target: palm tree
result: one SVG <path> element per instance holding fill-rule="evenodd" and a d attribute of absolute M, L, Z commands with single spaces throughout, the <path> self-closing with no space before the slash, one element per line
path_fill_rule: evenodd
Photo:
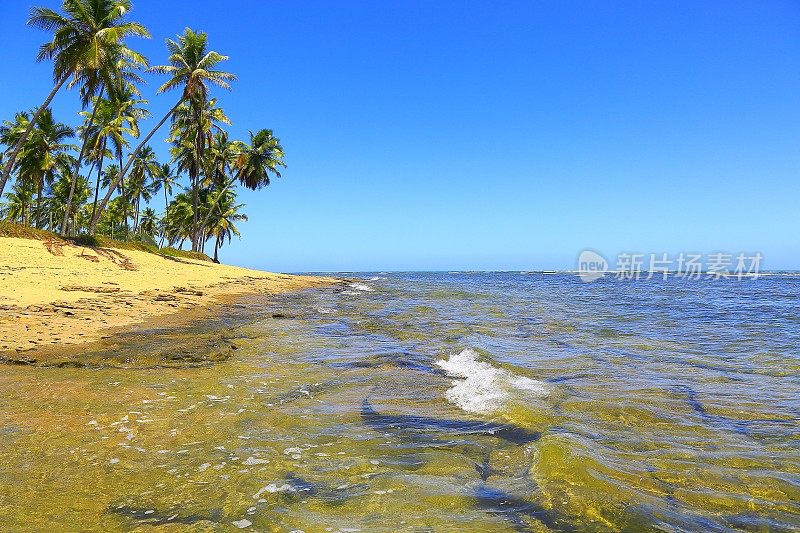
<path fill-rule="evenodd" d="M 168 38 L 166 43 L 169 54 L 170 65 L 156 66 L 152 67 L 147 71 L 170 75 L 170 79 L 157 90 L 161 93 L 183 86 L 182 95 L 173 107 L 154 127 L 129 157 L 116 182 L 112 184 L 93 219 L 90 229 L 93 233 L 100 212 L 105 208 L 118 184 L 123 179 L 136 155 L 141 149 L 184 101 L 193 101 L 206 100 L 208 95 L 208 83 L 230 90 L 229 81 L 236 80 L 234 75 L 223 71 L 215 70 L 214 67 L 228 58 L 214 51 L 207 51 L 207 34 L 186 28 L 176 42 Z"/>
<path fill-rule="evenodd" d="M 169 206 L 169 195 L 172 194 L 172 190 L 177 181 L 178 175 L 174 172 L 172 167 L 167 163 L 165 163 L 160 166 L 159 171 L 153 184 L 153 190 L 156 194 L 159 190 L 163 189 L 165 202 L 164 216 L 166 216 L 167 210 Z M 163 246 L 165 235 L 162 230 L 159 246 Z"/>
<path fill-rule="evenodd" d="M 34 185 L 28 174 L 20 174 L 20 163 L 16 161 L 13 167 L 17 170 L 17 178 L 11 193 L 6 193 L 7 202 L 5 210 L 8 220 L 19 220 L 22 224 L 26 223 L 29 208 L 32 203 L 33 189 Z M 18 112 L 12 121 L 5 120 L 0 128 L 0 141 L 7 146 L 14 146 L 28 129 L 31 124 L 30 115 L 26 112 Z"/>
<path fill-rule="evenodd" d="M 215 263 L 219 263 L 218 254 L 218 250 L 224 243 L 226 238 L 229 242 L 234 235 L 240 237 L 241 235 L 234 222 L 244 221 L 248 220 L 248 216 L 238 211 L 243 207 L 243 204 L 235 204 L 236 196 L 233 191 L 228 190 L 224 192 L 214 193 L 222 198 L 216 199 L 211 199 L 218 207 L 214 216 L 213 216 L 205 234 L 206 240 L 214 238 L 215 242 L 213 259 Z"/>
<path fill-rule="evenodd" d="M 26 112 L 18 112 L 15 115 L 13 120 L 4 120 L 2 126 L 0 126 L 0 143 L 4 144 L 9 147 L 16 145 L 30 125 L 32 130 L 32 124 L 30 119 L 30 115 Z"/>
<path fill-rule="evenodd" d="M 154 189 L 157 193 L 160 189 L 164 191 L 165 206 L 165 214 L 169 203 L 169 197 L 172 193 L 173 186 L 177 183 L 178 175 L 168 163 L 164 163 L 160 167 L 157 177 L 157 181 L 154 185 Z"/>
<path fill-rule="evenodd" d="M 270 184 L 270 175 L 281 176 L 278 167 L 286 168 L 283 158 L 284 152 L 279 140 L 270 129 L 263 129 L 254 134 L 250 131 L 250 145 L 245 145 L 237 158 L 235 164 L 239 181 L 249 189 L 254 190 Z"/>
<path fill-rule="evenodd" d="M 145 208 L 142 213 L 141 221 L 138 227 L 138 231 L 140 235 L 144 235 L 150 237 L 151 239 L 155 236 L 159 222 L 159 221 L 153 208 Z"/>
<path fill-rule="evenodd" d="M 129 146 L 126 136 L 135 137 L 139 136 L 138 122 L 149 115 L 148 111 L 140 106 L 148 102 L 143 99 L 139 98 L 139 92 L 134 85 L 123 80 L 119 87 L 110 92 L 110 99 L 101 99 L 97 98 L 95 104 L 96 116 L 93 123 L 88 113 L 82 112 L 86 119 L 84 130 L 92 141 L 92 150 L 96 152 L 96 156 L 99 160 L 94 202 L 92 209 L 92 217 L 96 211 L 100 180 L 104 160 L 109 142 L 120 164 L 123 150 Z"/>
<path fill-rule="evenodd" d="M 285 154 L 278 138 L 274 136 L 272 130 L 263 129 L 254 134 L 250 131 L 250 145 L 240 141 L 233 142 L 231 149 L 235 154 L 232 167 L 236 172 L 234 177 L 226 181 L 219 191 L 223 193 L 231 187 L 236 180 L 249 189 L 254 190 L 270 185 L 270 176 L 282 177 L 278 167 L 286 167 L 283 159 Z M 200 227 L 204 229 L 215 210 L 215 204 L 213 203 Z M 216 200 L 221 199 L 224 195 L 216 195 Z"/>
<path fill-rule="evenodd" d="M 85 119 L 84 123 L 80 128 L 81 135 L 89 140 L 90 145 L 89 156 L 97 170 L 94 199 L 92 209 L 92 214 L 96 210 L 104 162 L 106 157 L 112 157 L 112 152 L 107 148 L 110 140 L 113 148 L 126 142 L 123 134 L 126 127 L 118 115 L 113 105 L 109 100 L 96 97 L 97 99 L 94 104 L 94 110 L 92 114 L 81 112 Z M 95 115 L 93 120 L 91 114 Z"/>
<path fill-rule="evenodd" d="M 124 39 L 130 36 L 150 37 L 148 32 L 141 24 L 123 21 L 131 7 L 130 0 L 64 0 L 62 4 L 63 15 L 49 8 L 36 7 L 32 10 L 27 24 L 53 33 L 52 41 L 41 45 L 36 61 L 53 60 L 53 72 L 54 86 L 44 102 L 38 108 L 26 129 L 11 149 L 0 177 L 0 191 L 1 195 L 18 155 L 38 118 L 38 114 L 48 107 L 60 88 L 71 78 L 68 86 L 80 85 L 82 100 L 84 104 L 101 91 L 116 74 L 115 64 L 121 57 L 135 63 L 147 65 L 146 59 L 123 44 Z M 77 163 L 79 169 L 85 146 L 85 142 Z"/>
<path fill-rule="evenodd" d="M 205 171 L 206 177 L 206 181 L 210 187 L 220 190 L 224 188 L 229 178 L 235 160 L 242 150 L 242 143 L 239 141 L 229 141 L 227 132 L 222 130 L 215 133 L 211 139 L 208 152 L 207 160 L 207 167 Z"/>
<path fill-rule="evenodd" d="M 29 214 L 29 208 L 33 200 L 34 190 L 31 183 L 17 181 L 12 185 L 11 190 L 5 194 L 6 201 L 0 211 L 0 215 L 3 219 L 25 223 Z"/>
<path fill-rule="evenodd" d="M 187 192 L 182 192 L 175 196 L 170 203 L 162 220 L 164 235 L 167 240 L 168 245 L 173 246 L 179 243 L 178 247 L 182 248 L 183 242 L 190 236 L 192 219 L 192 205 L 190 197 Z"/>
<path fill-rule="evenodd" d="M 67 167 L 72 160 L 67 152 L 76 149 L 74 145 L 64 142 L 74 136 L 74 130 L 65 124 L 55 121 L 51 110 L 47 109 L 40 113 L 32 131 L 18 156 L 18 162 L 22 173 L 30 173 L 36 184 L 37 195 L 35 227 L 41 227 L 42 219 L 42 193 L 45 183 L 52 184 L 55 180 L 57 175 L 68 173 Z"/>
<path fill-rule="evenodd" d="M 101 96 L 104 89 L 109 94 L 109 100 L 113 102 L 121 109 L 126 109 L 126 104 L 133 105 L 140 102 L 147 103 L 137 98 L 140 94 L 134 83 L 142 83 L 143 79 L 135 71 L 147 65 L 146 58 L 133 53 L 127 53 L 127 48 L 121 47 L 117 57 L 109 56 L 105 68 L 98 71 L 99 80 L 94 80 L 88 84 L 84 84 L 81 89 L 82 103 L 84 107 L 93 94 L 99 92 Z M 72 195 L 74 191 L 74 183 L 67 204 L 67 208 L 62 226 L 62 235 L 65 231 L 67 218 L 72 202 Z M 77 161 L 74 175 L 78 174 L 88 139 L 85 138 L 81 149 L 81 153 Z M 89 120 L 90 125 L 93 121 L 97 108 L 95 107 Z M 117 153 L 120 160 L 122 156 L 121 151 Z M 94 86 L 99 86 L 99 91 L 95 90 Z M 139 136 L 137 128 L 134 136 Z M 143 112 L 141 116 L 146 116 L 147 112 Z"/>
<path fill-rule="evenodd" d="M 55 120 L 50 109 L 46 109 L 33 114 L 37 122 L 31 126 L 28 113 L 17 113 L 14 123 L 6 121 L 0 128 L 0 140 L 8 145 L 12 144 L 26 131 L 30 132 L 18 155 L 13 168 L 17 170 L 17 181 L 29 182 L 36 189 L 36 214 L 34 222 L 37 227 L 41 227 L 42 217 L 42 194 L 45 183 L 51 184 L 57 175 L 71 159 L 66 151 L 75 150 L 74 146 L 64 142 L 74 136 L 72 128 Z"/>
<path fill-rule="evenodd" d="M 104 213 L 103 222 L 108 223 L 109 227 L 106 229 L 110 230 L 103 233 L 113 237 L 113 230 L 118 218 L 117 214 L 121 213 L 120 203 L 115 200 L 113 203 L 114 209 L 113 211 L 110 206 L 106 213 Z M 118 176 L 119 170 L 119 166 L 114 163 L 112 163 L 104 167 L 101 176 L 101 188 L 105 188 L 109 186 L 112 181 Z M 92 213 L 96 213 L 94 209 Z"/>
<path fill-rule="evenodd" d="M 85 218 L 88 214 L 88 209 L 83 209 L 85 205 L 91 197 L 91 188 L 87 179 L 79 175 L 74 181 L 71 173 L 74 168 L 74 157 L 70 156 L 71 161 L 66 164 L 62 172 L 51 186 L 47 200 L 47 208 L 49 215 L 55 220 L 50 225 L 50 229 L 55 229 L 54 226 L 59 226 L 67 209 L 67 204 L 71 192 L 72 198 L 70 212 L 70 218 L 72 222 L 73 233 L 77 234 L 80 227 L 85 226 Z"/>
<path fill-rule="evenodd" d="M 193 251 L 199 251 L 200 243 L 199 209 L 200 179 L 201 174 L 208 177 L 210 160 L 207 153 L 213 142 L 214 135 L 223 132 L 218 123 L 230 124 L 230 121 L 222 109 L 216 106 L 216 98 L 193 105 L 190 100 L 177 108 L 173 116 L 173 121 L 169 140 L 173 143 L 172 155 L 173 161 L 178 164 L 178 170 L 188 172 L 190 179 L 193 203 L 192 246 Z"/>
<path fill-rule="evenodd" d="M 139 153 L 134 161 L 130 175 L 128 195 L 134 209 L 134 221 L 133 226 L 135 234 L 139 222 L 140 202 L 143 197 L 147 203 L 151 200 L 156 188 L 154 184 L 157 183 L 161 168 L 154 152 L 149 146 L 145 146 Z"/>

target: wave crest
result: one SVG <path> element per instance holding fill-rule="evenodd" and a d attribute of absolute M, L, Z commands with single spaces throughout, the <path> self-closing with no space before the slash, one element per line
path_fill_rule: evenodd
<path fill-rule="evenodd" d="M 546 383 L 512 373 L 504 369 L 496 367 L 487 362 L 479 360 L 479 355 L 475 350 L 468 348 L 446 360 L 437 360 L 435 364 L 444 369 L 448 376 L 460 379 L 453 381 L 452 387 L 445 392 L 447 400 L 469 413 L 488 414 L 503 408 L 508 401 L 520 396 L 530 398 L 542 398 L 548 395 L 550 387 Z"/>

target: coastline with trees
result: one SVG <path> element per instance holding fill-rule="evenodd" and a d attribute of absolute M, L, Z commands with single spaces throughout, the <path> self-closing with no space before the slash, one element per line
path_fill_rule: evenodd
<path fill-rule="evenodd" d="M 60 11 L 34 6 L 27 24 L 50 34 L 50 39 L 42 44 L 35 59 L 53 63 L 53 85 L 43 102 L 2 121 L 0 139 L 3 148 L 0 181 L 0 219 L 92 242 L 99 236 L 119 241 L 132 241 L 208 253 L 218 262 L 220 248 L 240 233 L 237 223 L 247 220 L 243 204 L 237 200 L 237 188 L 262 189 L 285 168 L 284 151 L 279 138 L 268 128 L 252 130 L 246 140 L 231 139 L 226 128 L 232 124 L 212 90 L 230 90 L 236 75 L 220 69 L 228 57 L 210 49 L 207 34 L 188 28 L 174 38 L 166 39 L 167 60 L 162 65 L 151 65 L 149 59 L 135 50 L 135 40 L 151 37 L 146 27 L 129 19 L 133 5 L 129 0 L 64 0 Z M 157 94 L 175 98 L 171 107 L 150 130 L 142 131 L 140 124 L 151 115 L 140 88 L 152 77 L 163 76 Z M 60 91 L 75 91 L 79 125 L 70 127 L 68 117 L 55 117 L 49 104 Z M 152 146 L 159 131 L 165 134 L 169 158 L 160 160 Z"/>

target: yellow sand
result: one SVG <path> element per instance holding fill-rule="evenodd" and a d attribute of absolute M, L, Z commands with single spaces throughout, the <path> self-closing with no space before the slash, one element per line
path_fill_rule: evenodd
<path fill-rule="evenodd" d="M 0 353 L 96 341 L 110 333 L 110 329 L 129 326 L 158 317 L 170 320 L 213 305 L 223 296 L 251 293 L 275 293 L 335 283 L 333 278 L 282 275 L 184 258 L 171 258 L 140 251 L 80 247 L 53 240 L 47 241 L 0 237 Z"/>

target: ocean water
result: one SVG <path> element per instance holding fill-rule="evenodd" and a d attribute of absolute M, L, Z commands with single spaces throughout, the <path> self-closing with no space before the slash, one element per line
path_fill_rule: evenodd
<path fill-rule="evenodd" d="M 222 330 L 237 348 L 229 361 L 201 368 L 3 368 L 0 385 L 0 522 L 5 530 L 196 530 L 436 532 L 457 531 L 789 531 L 800 526 L 800 276 L 776 275 L 753 280 L 600 280 L 586 284 L 571 274 L 512 273 L 366 273 L 342 287 L 242 300 L 215 323 L 197 327 Z M 168 333 L 151 329 L 131 339 L 127 354 L 147 351 Z"/>

